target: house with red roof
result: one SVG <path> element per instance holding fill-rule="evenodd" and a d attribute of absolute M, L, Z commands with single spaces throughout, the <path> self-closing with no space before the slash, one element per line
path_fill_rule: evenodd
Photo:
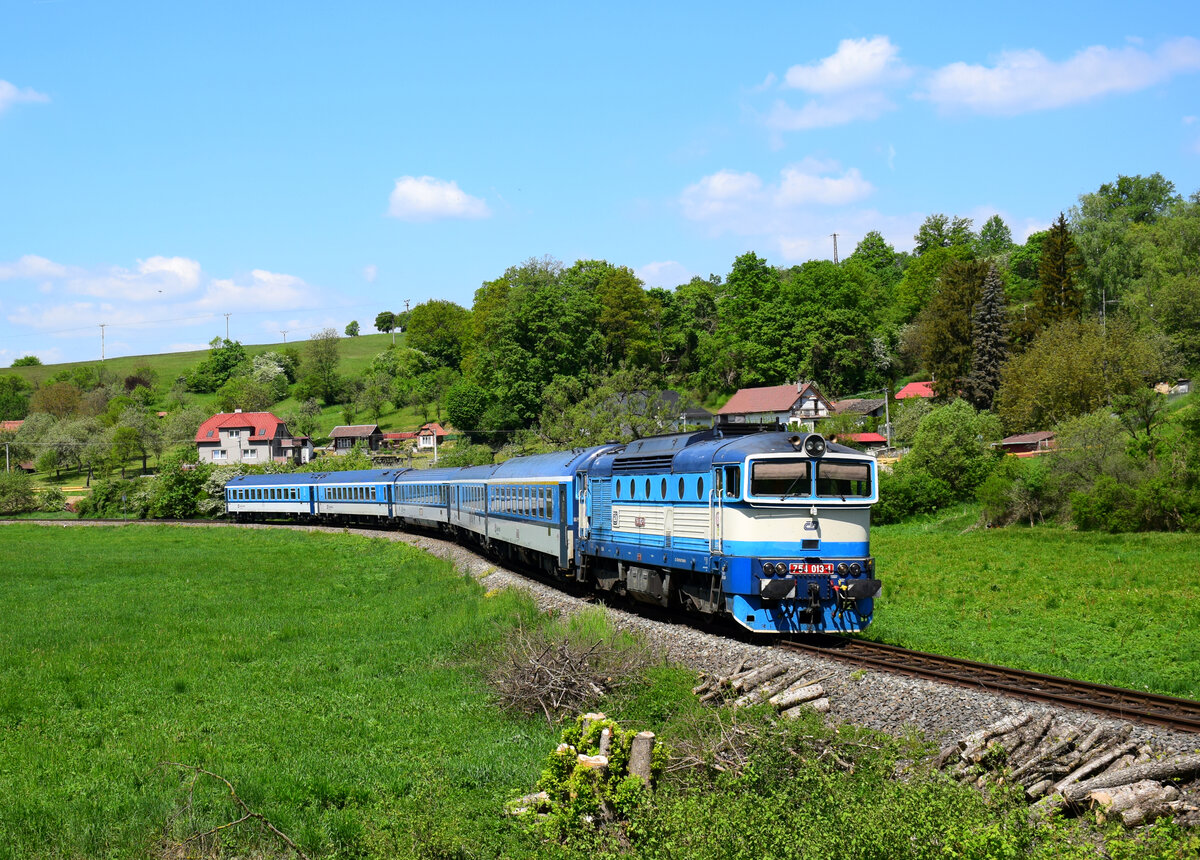
<path fill-rule="evenodd" d="M 869 453 L 874 453 L 888 448 L 886 437 L 877 432 L 858 432 L 836 437 L 835 441 L 861 449 Z"/>
<path fill-rule="evenodd" d="M 236 463 L 258 464 L 295 462 L 306 463 L 312 458 L 313 447 L 308 437 L 291 435 L 283 421 L 270 412 L 244 412 L 236 410 L 231 413 L 218 413 L 201 424 L 195 436 L 200 461 L 222 465 Z"/>
<path fill-rule="evenodd" d="M 828 417 L 833 410 L 832 404 L 811 381 L 802 381 L 795 384 L 740 389 L 717 412 L 718 420 L 733 423 L 759 423 L 806 424 L 811 428 L 816 421 Z"/>
<path fill-rule="evenodd" d="M 916 397 L 914 398 L 932 399 L 935 395 L 933 388 L 933 381 L 910 382 L 899 390 L 895 396 L 895 399 L 899 400 Z"/>
<path fill-rule="evenodd" d="M 420 449 L 432 450 L 442 443 L 449 433 L 437 422 L 430 422 L 425 424 L 417 431 L 418 447 Z"/>

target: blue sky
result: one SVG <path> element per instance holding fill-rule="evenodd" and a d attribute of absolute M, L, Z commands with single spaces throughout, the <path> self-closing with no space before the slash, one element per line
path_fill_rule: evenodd
<path fill-rule="evenodd" d="M 48 362 L 98 359 L 102 322 L 107 356 L 199 348 L 226 330 L 245 343 L 303 340 L 318 329 L 356 319 L 370 332 L 376 312 L 441 297 L 469 307 L 478 285 L 530 257 L 605 259 L 635 269 L 648 286 L 673 286 L 697 274 L 726 273 L 736 255 L 752 249 L 779 266 L 832 256 L 835 231 L 842 257 L 872 228 L 906 250 L 919 223 L 931 212 L 1006 219 L 1018 240 L 1117 175 L 1162 172 L 1185 195 L 1200 188 L 1200 17 L 1191 3 L 881 4 L 647 4 L 141 3 L 10 0 L 0 6 L 0 367 L 29 352 Z"/>

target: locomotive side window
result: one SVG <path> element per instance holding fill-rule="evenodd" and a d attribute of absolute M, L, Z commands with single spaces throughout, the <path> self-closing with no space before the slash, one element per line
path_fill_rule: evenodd
<path fill-rule="evenodd" d="M 678 488 L 679 499 L 682 501 L 684 496 L 685 490 L 685 480 L 683 477 L 679 477 Z"/>
<path fill-rule="evenodd" d="M 615 487 L 615 491 L 617 499 L 621 498 L 621 484 L 619 480 L 614 481 Z"/>
<path fill-rule="evenodd" d="M 651 482 L 648 477 L 645 481 L 645 495 L 648 500 L 651 496 Z"/>
<path fill-rule="evenodd" d="M 768 461 L 756 461 L 752 463 L 750 473 L 750 494 L 753 496 L 781 498 L 811 495 L 810 474 L 810 462 L 806 460 L 773 459 Z"/>
<path fill-rule="evenodd" d="M 726 498 L 737 498 L 740 492 L 740 484 L 741 482 L 739 466 L 726 466 L 724 469 L 724 494 Z"/>
<path fill-rule="evenodd" d="M 663 500 L 666 500 L 667 496 L 667 482 L 664 477 L 661 481 L 660 493 Z"/>
<path fill-rule="evenodd" d="M 697 499 L 703 499 L 704 495 L 704 480 L 703 475 L 697 479 Z"/>
<path fill-rule="evenodd" d="M 869 464 L 864 462 L 819 461 L 817 465 L 817 495 L 822 497 L 851 498 L 863 498 L 870 497 L 872 493 Z"/>

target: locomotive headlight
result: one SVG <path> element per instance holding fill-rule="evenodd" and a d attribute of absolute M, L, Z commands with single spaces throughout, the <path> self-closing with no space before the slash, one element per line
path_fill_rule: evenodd
<path fill-rule="evenodd" d="M 850 565 L 850 572 L 852 575 L 857 576 L 862 573 L 862 568 L 860 564 L 856 562 Z"/>
<path fill-rule="evenodd" d="M 785 563 L 779 562 L 774 565 L 775 574 L 781 576 L 788 572 L 788 568 Z"/>
<path fill-rule="evenodd" d="M 809 434 L 805 440 L 804 445 L 804 450 L 806 454 L 812 457 L 820 457 L 826 452 L 826 444 L 824 439 L 819 435 L 813 434 Z"/>
<path fill-rule="evenodd" d="M 762 566 L 762 570 L 764 575 L 769 576 L 773 575 L 774 570 L 774 565 L 770 562 L 764 562 Z"/>
<path fill-rule="evenodd" d="M 844 562 L 842 562 L 837 565 L 836 571 L 839 576 L 845 576 L 849 570 L 849 566 Z"/>

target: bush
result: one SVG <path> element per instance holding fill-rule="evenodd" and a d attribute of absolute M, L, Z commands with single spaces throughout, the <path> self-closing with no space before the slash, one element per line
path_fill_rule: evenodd
<path fill-rule="evenodd" d="M 879 495 L 881 500 L 872 508 L 872 523 L 879 525 L 895 523 L 919 514 L 931 513 L 954 502 L 955 496 L 947 482 L 933 476 L 923 469 L 905 468 L 903 462 L 890 472 L 880 471 Z"/>
<path fill-rule="evenodd" d="M 51 487 L 44 489 L 39 493 L 38 500 L 38 510 L 42 512 L 51 513 L 61 512 L 66 510 L 66 498 L 64 493 L 58 488 Z"/>
<path fill-rule="evenodd" d="M 134 500 L 138 488 L 134 481 L 117 479 L 112 481 L 98 481 L 94 482 L 90 493 L 77 504 L 76 511 L 80 518 L 119 518 L 130 516 L 137 518 L 144 518 L 146 514 L 144 507 Z"/>
<path fill-rule="evenodd" d="M 37 506 L 36 496 L 34 491 L 32 477 L 19 470 L 15 470 L 0 473 L 0 513 L 7 514 L 19 513 L 36 510 Z"/>
<path fill-rule="evenodd" d="M 1042 457 L 1025 459 L 1005 456 L 979 488 L 977 495 L 984 507 L 983 514 L 989 524 L 1000 526 L 1027 519 L 1031 527 L 1036 520 L 1044 522 L 1047 516 L 1054 517 L 1059 511 L 1053 485 L 1053 475 L 1049 461 Z"/>

